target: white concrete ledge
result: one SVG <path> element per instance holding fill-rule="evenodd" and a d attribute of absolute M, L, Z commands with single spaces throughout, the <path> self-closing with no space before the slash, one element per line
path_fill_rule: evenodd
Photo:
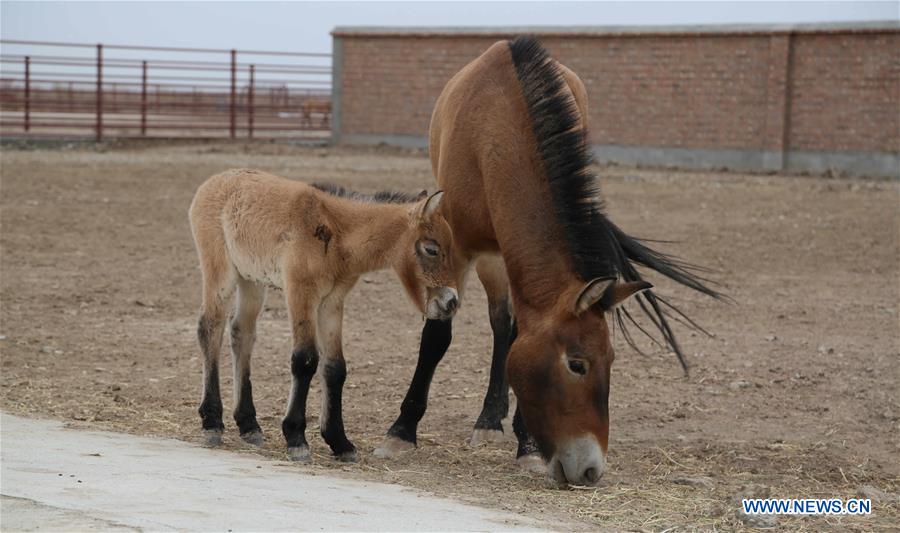
<path fill-rule="evenodd" d="M 277 462 L 261 457 L 207 449 L 175 440 L 145 438 L 107 432 L 68 430 L 60 422 L 26 419 L 2 413 L 0 417 L 2 518 L 4 531 L 56 529 L 70 531 L 139 529 L 157 531 L 443 531 L 534 530 L 549 527 L 510 513 L 479 508 L 394 485 L 309 475 L 295 464 Z"/>

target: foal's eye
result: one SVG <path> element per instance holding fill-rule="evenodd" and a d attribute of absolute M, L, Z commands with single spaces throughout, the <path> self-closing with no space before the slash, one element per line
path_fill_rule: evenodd
<path fill-rule="evenodd" d="M 569 360 L 568 363 L 569 370 L 577 374 L 581 375 L 585 375 L 586 371 L 586 366 L 584 361 L 578 360 Z"/>
<path fill-rule="evenodd" d="M 438 245 L 434 243 L 430 242 L 422 242 L 419 246 L 420 252 L 428 256 L 433 257 L 438 257 L 440 249 Z"/>

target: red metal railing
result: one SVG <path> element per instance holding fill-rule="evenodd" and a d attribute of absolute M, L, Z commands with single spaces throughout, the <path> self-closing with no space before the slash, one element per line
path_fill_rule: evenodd
<path fill-rule="evenodd" d="M 0 40 L 4 50 L 0 57 L 0 136 L 92 137 L 99 141 L 107 137 L 327 137 L 330 126 L 331 54 L 227 50 L 198 48 L 152 47 L 9 40 Z"/>

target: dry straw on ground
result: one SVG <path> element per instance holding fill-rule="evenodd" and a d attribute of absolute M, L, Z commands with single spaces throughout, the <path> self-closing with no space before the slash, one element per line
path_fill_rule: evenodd
<path fill-rule="evenodd" d="M 303 466 L 286 462 L 278 427 L 288 390 L 289 333 L 280 293 L 270 293 L 254 355 L 254 393 L 267 443 L 259 450 L 241 443 L 228 419 L 225 448 L 274 460 L 294 471 L 397 483 L 546 520 L 562 529 L 662 530 L 683 529 L 728 530 L 750 527 L 737 513 L 739 495 L 765 492 L 773 497 L 853 497 L 865 486 L 897 495 L 900 442 L 897 353 L 898 208 L 896 183 L 599 168 L 613 219 L 635 235 L 678 241 L 665 249 L 715 269 L 736 304 L 718 304 L 659 281 L 660 290 L 671 295 L 716 337 L 680 333 L 694 369 L 685 379 L 672 356 L 649 349 L 645 357 L 628 350 L 618 335 L 611 396 L 610 468 L 599 488 L 558 490 L 545 479 L 516 468 L 513 441 L 469 448 L 466 443 L 488 379 L 490 337 L 483 294 L 473 282 L 454 328 L 454 343 L 437 372 L 418 449 L 390 462 L 370 455 L 395 415 L 413 371 L 420 321 L 390 273 L 367 274 L 348 301 L 344 340 L 349 372 L 345 393 L 347 433 L 362 451 L 359 464 L 334 463 L 315 431 L 318 401 L 309 402 L 314 464 Z M 200 368 L 195 336 L 200 277 L 187 225 L 187 207 L 195 187 L 209 175 L 229 167 L 253 167 L 304 180 L 330 180 L 362 190 L 434 188 L 427 159 L 417 152 L 307 148 L 262 144 L 201 144 L 34 151 L 4 148 L 2 169 L 0 287 L 2 408 L 11 412 L 64 419 L 75 425 L 198 441 Z M 775 527 L 786 530 L 888 530 L 900 523 L 897 499 L 876 503 L 869 517 L 780 517 Z M 230 371 L 224 370 L 222 388 L 229 405 Z M 685 482 L 683 478 L 708 478 L 711 482 Z"/>

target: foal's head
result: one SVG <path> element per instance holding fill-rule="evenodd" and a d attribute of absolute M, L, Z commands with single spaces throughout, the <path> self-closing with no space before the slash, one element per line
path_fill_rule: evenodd
<path fill-rule="evenodd" d="M 551 313 L 532 316 L 525 310 L 521 313 L 517 309 L 517 318 L 520 322 L 519 333 L 510 350 L 507 369 L 509 381 L 515 392 L 528 430 L 535 438 L 542 453 L 549 463 L 551 475 L 559 482 L 580 485 L 596 485 L 605 469 L 609 427 L 608 406 L 611 367 L 614 357 L 605 312 L 635 293 L 651 287 L 647 282 L 618 283 L 610 279 L 598 279 L 586 284 L 578 283 L 563 291 Z"/>
<path fill-rule="evenodd" d="M 423 194 L 410 212 L 409 225 L 399 243 L 400 251 L 395 262 L 394 267 L 411 298 L 428 319 L 446 320 L 453 317 L 459 304 L 459 298 L 456 285 L 457 281 L 453 268 L 454 263 L 452 233 L 449 225 L 440 210 L 440 205 L 443 192 L 438 192 L 427 197 Z"/>

